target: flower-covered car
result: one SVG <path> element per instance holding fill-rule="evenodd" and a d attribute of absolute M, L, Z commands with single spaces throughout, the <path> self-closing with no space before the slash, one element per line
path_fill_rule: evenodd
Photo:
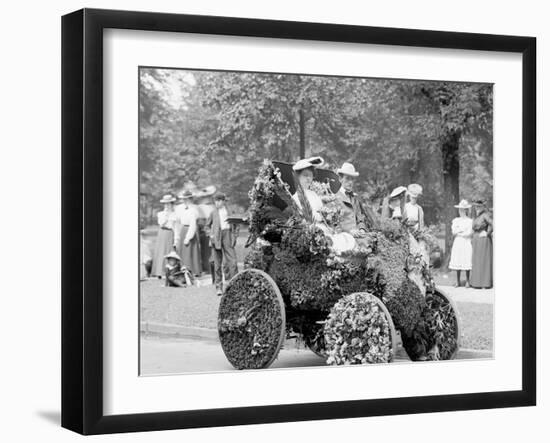
<path fill-rule="evenodd" d="M 338 231 L 338 210 L 331 197 L 340 187 L 338 176 L 330 171 L 317 168 L 313 188 L 324 201 L 323 216 L 327 222 L 325 230 L 318 226 L 291 197 L 297 191 L 290 164 L 265 161 L 250 192 L 248 255 L 245 260 L 245 268 L 228 282 L 220 303 L 218 318 L 218 332 L 224 353 L 232 365 L 239 369 L 267 368 L 276 358 L 286 338 L 299 336 L 312 351 L 326 359 L 327 364 L 341 365 L 391 362 L 395 356 L 400 335 L 403 347 L 412 360 L 445 360 L 454 358 L 459 348 L 460 327 L 456 309 L 452 301 L 434 285 L 429 269 L 427 249 L 429 234 L 409 231 L 397 221 L 379 218 L 373 219 L 367 233 L 353 250 L 344 253 L 334 249 L 329 232 Z"/>

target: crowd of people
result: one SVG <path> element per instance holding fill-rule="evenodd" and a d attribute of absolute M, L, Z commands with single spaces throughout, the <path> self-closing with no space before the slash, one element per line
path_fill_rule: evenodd
<path fill-rule="evenodd" d="M 185 190 L 176 197 L 171 194 L 165 195 L 160 201 L 165 208 L 157 214 L 159 228 L 152 260 L 151 277 L 165 277 L 167 286 L 188 286 L 204 273 L 212 274 L 218 295 L 221 295 L 223 276 L 228 280 L 237 273 L 237 260 L 235 246 L 238 234 L 238 224 L 230 222 L 229 215 L 226 206 L 226 196 L 212 186 L 196 192 Z"/>
<path fill-rule="evenodd" d="M 164 205 L 164 210 L 158 213 L 159 230 L 153 259 L 152 276 L 166 276 L 166 284 L 170 286 L 183 286 L 192 284 L 193 280 L 204 272 L 212 274 L 217 294 L 221 295 L 223 291 L 223 279 L 227 281 L 238 272 L 235 246 L 238 234 L 238 224 L 231 222 L 225 205 L 226 197 L 223 193 L 215 193 L 214 186 L 195 193 L 187 190 L 179 194 L 177 198 L 170 194 L 165 195 L 160 202 Z M 310 157 L 296 162 L 293 167 L 297 190 L 292 197 L 299 208 L 308 207 L 314 223 L 332 239 L 332 246 L 338 254 L 354 249 L 367 235 L 368 227 L 376 224 L 377 212 L 364 203 L 354 190 L 355 182 L 359 174 L 352 163 L 346 162 L 336 171 L 341 185 L 338 191 L 331 196 L 331 203 L 337 205 L 339 216 L 339 230 L 333 230 L 324 216 L 325 198 L 312 189 L 314 170 L 324 164 L 322 157 Z M 465 270 L 467 287 L 482 288 L 492 288 L 492 241 L 493 223 L 485 203 L 482 199 L 474 199 L 473 204 L 474 210 L 473 219 L 468 215 L 472 205 L 465 200 L 456 205 L 459 215 L 452 223 L 453 243 L 449 267 L 457 273 L 457 286 L 461 286 L 461 273 Z M 411 231 L 424 229 L 424 212 L 418 201 L 424 189 L 418 184 L 396 187 L 383 201 L 379 216 L 383 218 L 398 220 Z"/>

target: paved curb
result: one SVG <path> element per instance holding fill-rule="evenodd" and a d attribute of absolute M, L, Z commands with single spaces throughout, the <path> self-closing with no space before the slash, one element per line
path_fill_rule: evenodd
<path fill-rule="evenodd" d="M 214 329 L 198 327 L 187 327 L 179 325 L 144 321 L 140 323 L 140 332 L 164 336 L 181 337 L 192 337 L 213 340 L 218 340 L 218 332 Z M 493 358 L 493 354 L 492 351 L 486 350 L 481 350 L 465 348 L 460 348 L 460 352 L 470 354 L 478 358 Z M 398 347 L 401 347 L 400 336 L 398 338 Z"/>
<path fill-rule="evenodd" d="M 142 321 L 140 324 L 140 332 L 145 333 L 173 336 L 198 337 L 201 338 L 218 340 L 218 333 L 216 329 L 197 327 L 186 327 L 181 325 L 161 323 L 146 321 Z"/>

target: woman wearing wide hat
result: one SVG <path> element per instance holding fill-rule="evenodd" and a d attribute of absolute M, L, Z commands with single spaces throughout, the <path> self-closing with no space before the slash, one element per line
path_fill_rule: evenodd
<path fill-rule="evenodd" d="M 472 225 L 473 232 L 472 245 L 472 268 L 470 280 L 470 285 L 475 288 L 491 288 L 493 284 L 492 278 L 493 256 L 493 246 L 492 242 L 493 222 L 483 199 L 479 198 L 473 201 L 475 216 Z"/>
<path fill-rule="evenodd" d="M 176 200 L 172 195 L 166 193 L 160 201 L 160 203 L 164 204 L 164 210 L 157 213 L 157 219 L 159 228 L 153 256 L 151 276 L 162 277 L 164 274 L 164 257 L 173 249 L 174 241 L 174 228 L 177 222 L 177 216 L 174 208 L 174 204 Z"/>
<path fill-rule="evenodd" d="M 179 195 L 181 202 L 176 208 L 177 220 L 175 243 L 177 251 L 182 260 L 182 264 L 188 268 L 195 276 L 200 276 L 202 270 L 197 220 L 198 220 L 198 213 L 196 207 L 192 202 L 193 195 L 188 189 Z"/>
<path fill-rule="evenodd" d="M 405 211 L 405 203 L 407 192 L 407 188 L 403 186 L 398 186 L 392 190 L 389 196 L 384 199 L 382 207 L 382 218 L 398 220 L 401 221 L 403 218 Z"/>
<path fill-rule="evenodd" d="M 292 198 L 305 214 L 311 211 L 311 215 L 314 222 L 319 223 L 323 223 L 324 221 L 320 213 L 323 206 L 322 200 L 320 196 L 309 188 L 313 181 L 314 173 L 314 169 L 323 165 L 325 161 L 320 157 L 312 157 L 305 159 L 300 159 L 293 165 L 293 169 L 295 176 L 296 191 Z"/>
<path fill-rule="evenodd" d="M 454 206 L 459 211 L 459 217 L 453 219 L 451 228 L 454 239 L 451 251 L 449 269 L 457 271 L 457 282 L 455 287 L 461 286 L 461 272 L 465 270 L 466 276 L 466 287 L 470 287 L 470 272 L 472 268 L 472 220 L 468 215 L 468 211 L 471 207 L 467 200 L 462 199 L 459 204 Z"/>

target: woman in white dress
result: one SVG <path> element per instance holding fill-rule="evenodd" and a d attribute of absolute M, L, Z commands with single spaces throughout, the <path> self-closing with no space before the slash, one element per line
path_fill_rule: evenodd
<path fill-rule="evenodd" d="M 465 286 L 469 288 L 470 271 L 472 268 L 472 237 L 473 233 L 472 226 L 472 219 L 468 216 L 467 212 L 471 207 L 467 200 L 463 200 L 457 205 L 455 205 L 459 212 L 459 216 L 452 220 L 452 231 L 454 238 L 450 259 L 449 268 L 456 271 L 457 275 L 457 282 L 455 287 L 461 287 L 461 272 L 465 270 L 466 276 L 466 282 Z"/>

